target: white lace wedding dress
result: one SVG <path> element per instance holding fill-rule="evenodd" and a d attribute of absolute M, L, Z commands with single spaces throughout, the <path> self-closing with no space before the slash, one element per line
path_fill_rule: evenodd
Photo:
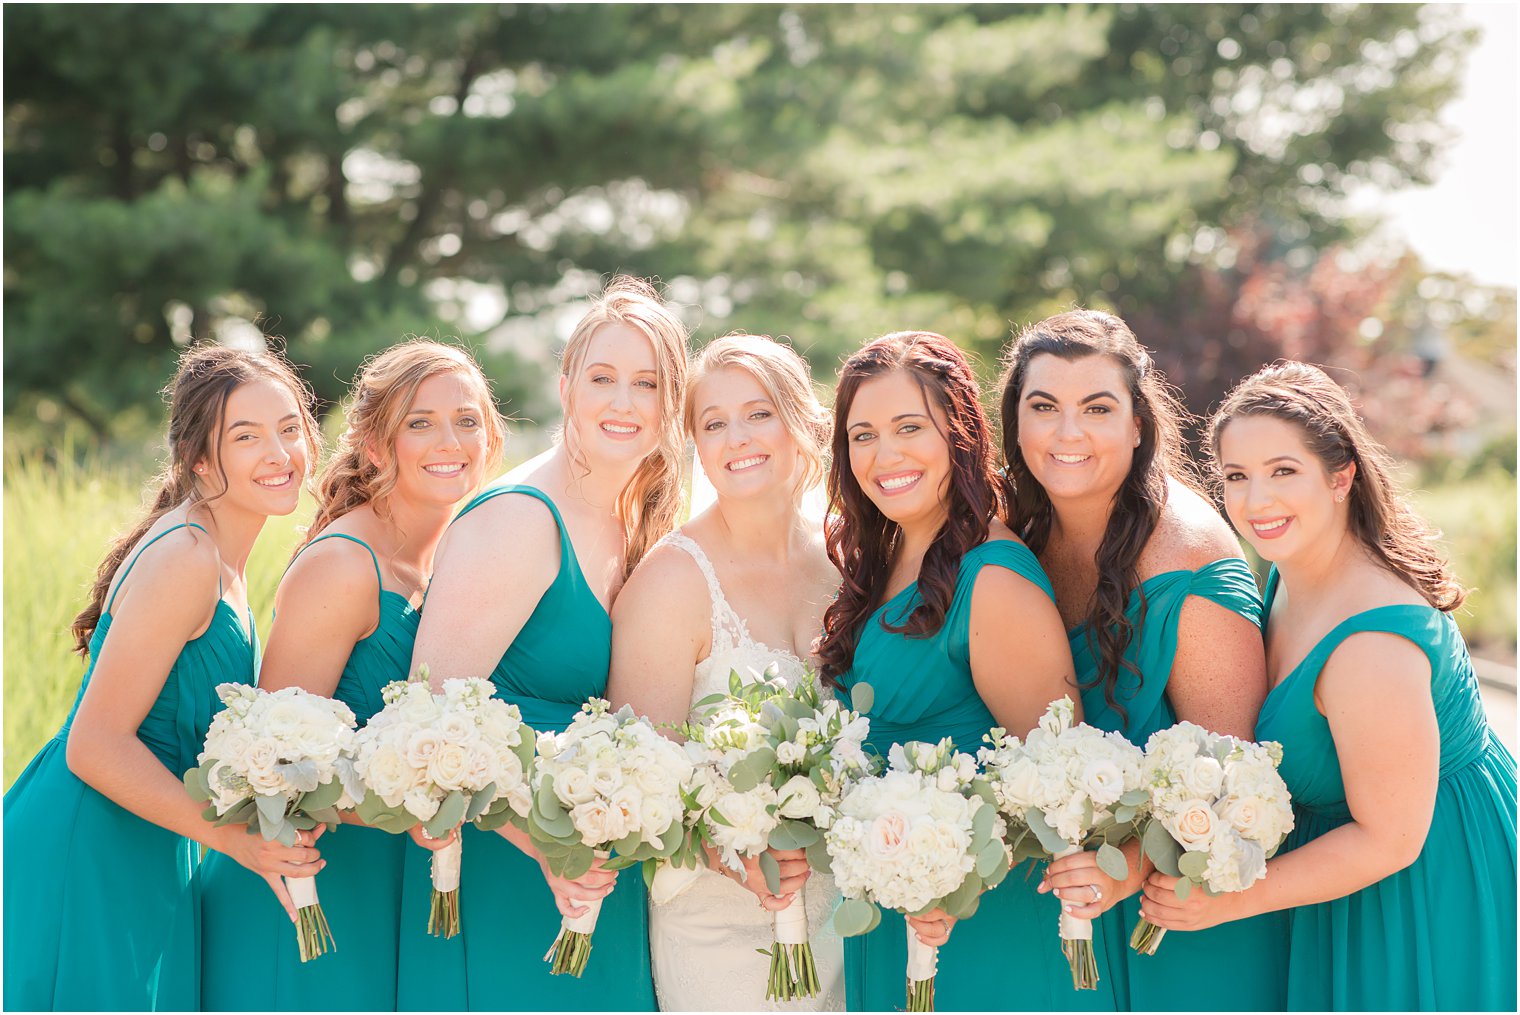
<path fill-rule="evenodd" d="M 654 981 L 661 1011 L 844 1011 L 843 947 L 830 918 L 838 896 L 832 878 L 814 871 L 803 892 L 821 991 L 816 999 L 785 1003 L 765 1000 L 770 959 L 756 951 L 773 947 L 772 914 L 761 909 L 755 895 L 727 877 L 706 869 L 697 872 L 661 869 L 651 891 L 649 930 Z M 789 683 L 802 678 L 805 663 L 789 651 L 771 648 L 751 638 L 746 623 L 727 602 L 708 557 L 693 539 L 677 531 L 662 540 L 691 554 L 706 579 L 711 603 L 711 653 L 695 667 L 692 701 L 727 690 L 730 671 L 758 673 L 775 662 L 781 679 Z"/>

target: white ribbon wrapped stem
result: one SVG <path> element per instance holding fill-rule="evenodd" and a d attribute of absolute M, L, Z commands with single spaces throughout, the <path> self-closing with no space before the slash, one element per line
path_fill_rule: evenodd
<path fill-rule="evenodd" d="M 1091 940 L 1093 935 L 1092 924 L 1091 920 L 1074 917 L 1065 912 L 1063 908 L 1058 920 L 1059 936 L 1062 940 Z M 1069 845 L 1055 855 L 1057 859 L 1083 851 L 1080 846 Z"/>
<path fill-rule="evenodd" d="M 319 904 L 318 895 L 315 876 L 298 878 L 285 876 L 283 880 L 294 904 L 298 910 Z"/>
<path fill-rule="evenodd" d="M 773 913 L 773 924 L 775 941 L 783 945 L 800 945 L 808 943 L 808 922 L 803 893 L 800 889 L 789 905 L 784 909 Z"/>
<path fill-rule="evenodd" d="M 907 942 L 907 979 L 911 982 L 921 982 L 935 978 L 937 970 L 937 960 L 938 946 L 928 945 L 919 940 L 912 924 L 906 924 Z"/>
<path fill-rule="evenodd" d="M 590 901 L 576 900 L 576 904 L 586 908 L 588 912 L 578 917 L 566 917 L 562 919 L 562 926 L 565 930 L 585 935 L 591 935 L 595 928 L 604 899 L 598 899 Z M 606 859 L 610 856 L 610 852 L 605 850 L 596 850 L 595 855 L 601 859 Z"/>
<path fill-rule="evenodd" d="M 449 893 L 458 889 L 460 882 L 462 858 L 462 843 L 457 833 L 454 841 L 442 849 L 433 851 L 431 862 L 432 885 L 435 891 L 442 893 Z"/>

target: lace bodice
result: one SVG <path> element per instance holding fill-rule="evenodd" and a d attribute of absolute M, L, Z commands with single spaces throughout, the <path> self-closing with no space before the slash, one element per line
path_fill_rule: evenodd
<path fill-rule="evenodd" d="M 747 623 L 727 601 L 710 560 L 697 542 L 678 530 L 661 541 L 679 547 L 693 558 L 707 583 L 711 608 L 711 647 L 708 656 L 695 666 L 692 696 L 693 703 L 711 694 L 727 692 L 730 672 L 737 671 L 744 678 L 760 674 L 774 662 L 781 681 L 790 686 L 803 677 L 807 664 L 789 650 L 773 648 L 756 640 L 750 635 Z"/>
<path fill-rule="evenodd" d="M 814 872 L 803 891 L 822 993 L 810 1002 L 777 1003 L 764 1001 L 769 960 L 756 949 L 772 947 L 772 919 L 748 890 L 714 871 L 682 871 L 661 867 L 651 893 L 650 920 L 651 957 L 660 1008 L 666 1011 L 722 1011 L 726 1010 L 835 1011 L 844 1009 L 842 942 L 829 919 L 839 895 L 831 877 Z M 745 680 L 775 664 L 778 678 L 789 686 L 803 677 L 807 665 L 793 653 L 754 640 L 745 621 L 726 600 L 709 557 L 693 539 L 678 531 L 662 539 L 691 555 L 706 580 L 711 607 L 711 650 L 695 667 L 691 702 L 728 690 L 729 672 L 738 671 Z"/>

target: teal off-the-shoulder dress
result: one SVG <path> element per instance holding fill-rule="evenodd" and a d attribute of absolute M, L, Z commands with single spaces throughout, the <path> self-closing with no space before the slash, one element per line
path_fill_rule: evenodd
<path fill-rule="evenodd" d="M 1431 662 L 1431 690 L 1440 738 L 1439 780 L 1430 828 L 1419 858 L 1410 866 L 1343 898 L 1291 910 L 1287 1005 L 1290 1010 L 1516 1010 L 1516 771 L 1514 758 L 1489 727 L 1465 642 L 1451 616 L 1424 605 L 1400 604 L 1379 607 L 1353 615 L 1334 627 L 1269 694 L 1257 726 L 1258 737 L 1280 741 L 1285 749 L 1280 771 L 1294 799 L 1296 824 L 1283 850 L 1299 847 L 1351 820 L 1336 748 L 1328 723 L 1312 698 L 1319 674 L 1336 647 L 1353 634 L 1374 630 L 1408 639 L 1424 652 Z M 1270 608 L 1278 579 L 1275 570 L 1268 578 L 1267 601 Z"/>
<path fill-rule="evenodd" d="M 1121 1007 L 1135 1011 L 1172 1009 L 1179 1005 L 1178 983 L 1187 983 L 1190 996 L 1209 998 L 1207 1007 L 1220 1010 L 1281 1010 L 1286 999 L 1287 927 L 1285 914 L 1272 913 L 1198 932 L 1168 931 L 1155 956 L 1140 955 L 1127 945 L 1139 917 L 1140 894 L 1112 906 L 1100 919 Z M 1261 626 L 1262 602 L 1248 564 L 1238 558 L 1223 558 L 1194 571 L 1176 570 L 1151 576 L 1132 593 L 1126 612 L 1134 630 L 1124 658 L 1136 669 L 1121 671 L 1114 694 L 1122 713 L 1107 701 L 1102 686 L 1095 681 L 1101 667 L 1097 648 L 1084 624 L 1069 633 L 1086 723 L 1108 731 L 1117 731 L 1142 748 L 1151 735 L 1179 721 L 1165 693 L 1177 650 L 1181 612 L 1188 597 L 1200 596 Z"/>
<path fill-rule="evenodd" d="M 463 996 L 434 995 L 432 1008 L 465 1007 L 471 1010 L 654 1011 L 655 1001 L 650 964 L 645 886 L 638 866 L 621 872 L 615 889 L 604 901 L 592 941 L 592 953 L 582 978 L 552 975 L 544 956 L 559 932 L 561 917 L 538 863 L 497 833 L 464 828 L 459 903 L 464 962 Z M 612 621 L 586 581 L 556 504 L 542 491 L 530 486 L 503 483 L 484 490 L 466 505 L 459 518 L 497 496 L 520 495 L 540 500 L 552 511 L 560 534 L 560 571 L 490 676 L 500 698 L 519 706 L 523 721 L 536 731 L 563 731 L 588 697 L 605 695 L 610 663 Z"/>
<path fill-rule="evenodd" d="M 402 924 L 402 864 L 408 845 L 421 851 L 408 838 L 353 824 L 343 824 L 322 837 L 317 845 L 326 864 L 316 883 L 337 948 L 310 962 L 300 962 L 295 929 L 264 879 L 221 854 L 210 854 L 202 868 L 202 1007 L 206 1010 L 395 1010 L 399 939 L 407 931 L 420 936 L 425 928 L 425 897 L 422 922 L 408 928 Z M 383 707 L 381 690 L 387 682 L 406 678 L 418 623 L 418 613 L 403 595 L 382 588 L 378 560 L 369 546 L 354 536 L 334 532 L 314 539 L 307 547 L 328 539 L 347 539 L 368 551 L 375 566 L 379 603 L 377 629 L 354 645 L 332 697 L 351 707 L 361 726 Z"/>
<path fill-rule="evenodd" d="M 72 721 L 112 627 L 113 592 L 90 640 L 90 663 L 67 721 L 35 757 L 4 797 L 4 1007 L 9 1010 L 194 1010 L 198 1005 L 198 844 L 133 814 L 79 780 L 67 767 L 66 745 Z M 207 631 L 185 644 L 136 735 L 176 778 L 195 764 L 213 716 L 222 706 L 214 688 L 225 682 L 254 683 L 258 648 L 251 613 L 243 619 L 220 598 Z M 197 524 L 174 525 L 144 543 L 119 574 L 117 590 L 145 551 L 169 533 Z"/>
<path fill-rule="evenodd" d="M 1005 567 L 1033 583 L 1054 600 L 1053 590 L 1035 555 L 1020 542 L 991 539 L 968 552 L 960 564 L 952 603 L 941 630 L 929 638 L 913 638 L 884 629 L 882 619 L 899 626 L 921 601 L 916 583 L 902 590 L 868 619 L 858 641 L 851 669 L 840 677 L 846 690 L 866 681 L 876 693 L 870 711 L 869 745 L 885 757 L 893 743 L 953 738 L 958 749 L 974 754 L 997 721 L 976 691 L 970 667 L 970 608 L 977 575 L 987 566 Z M 1059 902 L 1035 891 L 1040 876 L 1025 866 L 1013 870 L 998 887 L 983 895 L 976 915 L 957 924 L 948 943 L 939 949 L 935 1004 L 942 1010 L 1114 1010 L 1112 980 L 1096 926 L 1094 938 L 1102 978 L 1097 991 L 1074 991 L 1058 938 Z M 907 953 L 905 921 L 900 914 L 884 912 L 879 926 L 869 934 L 845 940 L 845 977 L 848 1010 L 895 1010 L 903 1006 Z"/>

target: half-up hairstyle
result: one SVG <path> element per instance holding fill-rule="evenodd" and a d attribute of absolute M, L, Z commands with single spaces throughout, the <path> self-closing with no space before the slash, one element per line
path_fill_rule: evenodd
<path fill-rule="evenodd" d="M 789 435 L 796 444 L 802 460 L 794 492 L 798 497 L 819 483 L 824 477 L 825 455 L 830 433 L 827 413 L 820 404 L 813 389 L 808 362 L 790 347 L 768 337 L 745 334 L 732 334 L 712 341 L 698 355 L 692 367 L 686 390 L 684 423 L 687 433 L 695 437 L 697 424 L 696 390 L 701 379 L 711 372 L 730 367 L 744 370 L 751 375 L 766 393 Z"/>
<path fill-rule="evenodd" d="M 674 529 L 681 505 L 685 451 L 682 414 L 688 364 L 686 327 L 649 282 L 628 275 L 615 276 L 574 329 L 561 356 L 561 375 L 573 379 L 583 366 L 591 339 L 603 325 L 622 324 L 647 336 L 655 353 L 660 413 L 656 448 L 643 460 L 618 497 L 616 509 L 624 527 L 625 580 L 654 543 Z M 566 444 L 573 461 L 584 468 L 573 447 Z M 574 384 L 568 387 L 573 399 Z"/>
<path fill-rule="evenodd" d="M 980 404 L 977 380 L 964 354 L 947 338 L 930 332 L 897 332 L 878 338 L 848 358 L 841 371 L 835 403 L 831 461 L 828 478 L 830 520 L 827 527 L 827 553 L 844 578 L 838 596 L 825 612 L 818 653 L 825 682 L 839 688 L 839 677 L 850 669 L 864 623 L 883 600 L 893 560 L 901 544 L 901 528 L 878 509 L 855 478 L 850 462 L 848 424 L 851 405 L 862 383 L 902 369 L 916 382 L 928 406 L 938 407 L 946 419 L 941 433 L 949 447 L 950 465 L 946 519 L 923 558 L 918 578 L 919 604 L 897 628 L 880 619 L 884 629 L 914 637 L 930 637 L 940 630 L 951 605 L 962 557 L 985 540 L 1002 504 L 995 470 L 993 437 Z"/>
<path fill-rule="evenodd" d="M 219 457 L 226 404 L 233 391 L 244 384 L 266 378 L 287 387 L 299 408 L 303 441 L 306 445 L 308 471 L 315 465 L 320 453 L 320 434 L 311 413 L 312 393 L 285 358 L 270 351 L 248 351 L 207 343 L 187 350 L 180 359 L 175 376 L 162 393 L 169 405 L 167 440 L 168 461 L 156 480 L 147 514 L 126 534 L 116 540 L 97 570 L 88 605 L 76 617 L 71 626 L 79 655 L 88 655 L 90 640 L 99 622 L 109 588 L 126 555 L 165 513 L 181 504 L 210 503 L 224 495 L 229 483 Z M 208 495 L 195 483 L 194 465 L 204 460 L 211 466 L 206 479 L 213 473 L 220 478 L 221 489 Z"/>
<path fill-rule="evenodd" d="M 353 382 L 347 412 L 347 427 L 338 439 L 336 451 L 317 481 L 317 512 L 296 552 L 335 520 L 365 504 L 375 504 L 377 513 L 386 514 L 385 500 L 395 487 L 398 474 L 393 448 L 421 385 L 431 377 L 448 373 L 460 374 L 480 410 L 479 426 L 484 437 L 484 477 L 492 474 L 505 449 L 506 424 L 494 401 L 488 381 L 472 356 L 462 348 L 426 339 L 414 339 L 391 347 L 363 362 Z"/>
<path fill-rule="evenodd" d="M 1395 479 L 1394 462 L 1387 450 L 1372 438 L 1344 390 L 1320 368 L 1300 362 L 1286 361 L 1265 367 L 1234 387 L 1209 424 L 1209 450 L 1217 464 L 1222 430 L 1236 418 L 1259 416 L 1273 417 L 1299 427 L 1307 447 L 1330 474 L 1356 464 L 1348 496 L 1348 528 L 1375 559 L 1414 588 L 1433 608 L 1450 614 L 1461 606 L 1469 593 L 1449 570 L 1448 560 L 1437 548 L 1438 533 L 1408 506 L 1405 493 Z"/>
<path fill-rule="evenodd" d="M 1050 317 L 1023 330 L 1005 355 L 1000 404 L 1009 524 L 1036 554 L 1042 553 L 1050 536 L 1054 509 L 1046 492 L 1032 474 L 1019 446 L 1018 411 L 1031 361 L 1044 353 L 1069 362 L 1096 355 L 1107 356 L 1120 367 L 1139 427 L 1139 440 L 1128 472 L 1114 498 L 1104 535 L 1096 555 L 1098 581 L 1085 616 L 1086 636 L 1097 651 L 1099 669 L 1084 688 L 1102 684 L 1106 703 L 1123 717 L 1127 712 L 1117 699 L 1116 687 L 1121 671 L 1141 676 L 1124 655 L 1135 633 L 1126 611 L 1130 596 L 1140 585 L 1138 562 L 1161 517 L 1167 499 L 1169 477 L 1195 490 L 1202 490 L 1194 467 L 1184 451 L 1182 425 L 1190 416 L 1125 322 L 1112 314 L 1091 310 L 1075 310 Z"/>

